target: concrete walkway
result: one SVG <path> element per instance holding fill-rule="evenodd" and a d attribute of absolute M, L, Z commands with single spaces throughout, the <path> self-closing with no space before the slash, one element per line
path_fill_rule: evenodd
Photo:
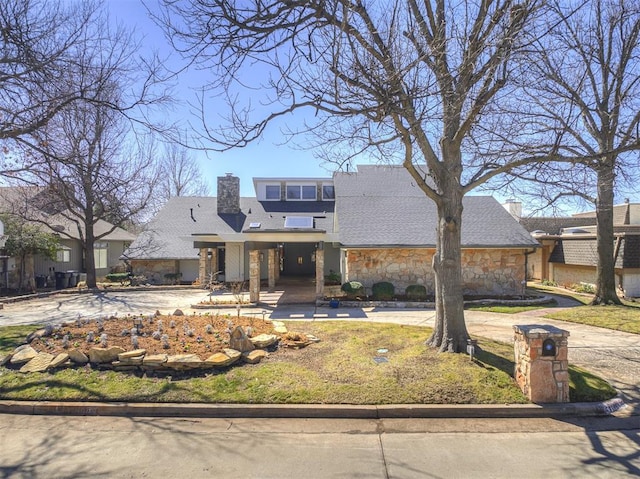
<path fill-rule="evenodd" d="M 543 318 L 550 310 L 543 309 L 512 315 L 471 311 L 465 311 L 466 324 L 471 335 L 479 337 L 479 345 L 482 346 L 482 337 L 509 343 L 513 342 L 513 324 L 549 324 L 569 331 L 569 361 L 604 378 L 620 391 L 622 397 L 632 408 L 625 408 L 634 414 L 640 414 L 640 336 L 621 332 L 572 323 L 556 321 Z M 6 304 L 0 312 L 0 325 L 35 324 L 54 323 L 75 318 L 79 315 L 94 317 L 107 314 L 150 313 L 158 310 L 168 314 L 178 307 L 186 313 L 194 312 L 189 306 L 209 298 L 206 291 L 190 289 L 167 291 L 146 290 L 142 291 L 118 291 L 95 294 L 60 295 L 18 303 Z M 262 295 L 267 304 L 251 308 L 243 308 L 242 314 L 281 320 L 310 321 L 333 320 L 383 322 L 433 327 L 435 314 L 433 310 L 416 309 L 362 308 L 339 308 L 317 307 L 311 304 L 278 305 L 279 292 Z M 222 314 L 236 314 L 236 307 L 217 309 Z M 567 300 L 559 299 L 561 307 L 572 307 Z"/>

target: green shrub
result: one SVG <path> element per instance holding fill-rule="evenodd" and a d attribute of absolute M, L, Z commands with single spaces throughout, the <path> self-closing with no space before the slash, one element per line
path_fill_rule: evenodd
<path fill-rule="evenodd" d="M 336 272 L 332 270 L 331 269 L 329 274 L 325 276 L 325 285 L 337 285 L 341 284 L 341 274 Z"/>
<path fill-rule="evenodd" d="M 577 283 L 579 284 L 575 284 L 571 285 L 570 289 L 571 289 L 578 293 L 593 294 L 597 293 L 596 292 L 594 285 L 587 283 Z"/>
<path fill-rule="evenodd" d="M 164 279 L 172 284 L 175 284 L 181 280 L 182 275 L 181 271 L 177 273 L 168 273 L 164 274 Z"/>
<path fill-rule="evenodd" d="M 546 279 L 542 279 L 541 284 L 544 286 L 557 287 L 557 282 L 550 280 Z"/>
<path fill-rule="evenodd" d="M 106 277 L 107 281 L 112 282 L 120 282 L 118 283 L 123 284 L 126 282 L 130 281 L 131 277 L 131 273 L 110 273 L 106 275 Z"/>
<path fill-rule="evenodd" d="M 355 281 L 345 282 L 341 287 L 341 290 L 346 293 L 348 299 L 356 299 L 357 297 L 361 297 L 365 296 L 365 289 L 361 282 Z"/>
<path fill-rule="evenodd" d="M 381 282 L 375 283 L 372 287 L 372 295 L 374 300 L 388 301 L 394 298 L 395 292 L 395 288 L 393 284 L 389 282 Z"/>
<path fill-rule="evenodd" d="M 416 284 L 414 285 L 410 285 L 405 289 L 405 294 L 408 300 L 415 301 L 427 301 L 427 294 L 425 286 Z"/>

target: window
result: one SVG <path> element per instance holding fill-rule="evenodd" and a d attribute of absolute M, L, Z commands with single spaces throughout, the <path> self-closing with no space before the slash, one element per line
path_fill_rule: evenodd
<path fill-rule="evenodd" d="M 287 200 L 316 200 L 316 185 L 287 185 L 286 190 L 287 196 Z"/>
<path fill-rule="evenodd" d="M 334 186 L 332 185 L 323 185 L 322 187 L 322 191 L 323 199 L 326 200 L 333 200 L 335 199 L 335 195 Z"/>
<path fill-rule="evenodd" d="M 266 200 L 276 200 L 276 201 L 280 200 L 280 186 L 278 185 L 266 185 L 265 188 L 265 196 Z"/>
<path fill-rule="evenodd" d="M 108 255 L 108 243 L 104 242 L 95 242 L 94 245 L 94 251 L 95 269 L 103 269 L 108 267 L 108 263 L 107 259 Z"/>
<path fill-rule="evenodd" d="M 56 260 L 57 262 L 66 263 L 70 262 L 70 248 L 63 246 L 62 248 L 57 250 L 56 255 Z"/>

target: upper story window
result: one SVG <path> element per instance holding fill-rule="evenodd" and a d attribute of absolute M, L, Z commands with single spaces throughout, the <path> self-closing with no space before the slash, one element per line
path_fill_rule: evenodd
<path fill-rule="evenodd" d="M 322 187 L 322 196 L 323 200 L 335 200 L 335 196 L 334 185 L 326 184 L 325 183 Z"/>
<path fill-rule="evenodd" d="M 316 200 L 316 185 L 286 185 L 286 196 L 287 200 Z"/>
<path fill-rule="evenodd" d="M 265 188 L 265 199 L 268 200 L 274 200 L 279 201 L 281 196 L 280 193 L 280 185 L 266 185 Z"/>

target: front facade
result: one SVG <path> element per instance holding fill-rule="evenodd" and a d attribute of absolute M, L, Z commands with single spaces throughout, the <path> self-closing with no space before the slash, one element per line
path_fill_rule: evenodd
<path fill-rule="evenodd" d="M 530 279 L 548 280 L 567 287 L 578 284 L 596 285 L 596 269 L 598 261 L 595 211 L 577 214 L 566 218 L 522 218 L 521 223 L 541 243 L 541 248 L 529 257 L 527 273 Z M 626 297 L 640 297 L 640 204 L 627 203 L 614 206 L 614 260 L 616 285 Z"/>
<path fill-rule="evenodd" d="M 314 281 L 318 298 L 324 294 L 325 277 L 331 273 L 338 273 L 342 282 L 357 280 L 369 289 L 377 282 L 388 281 L 394 284 L 397 294 L 403 294 L 407 285 L 422 284 L 432 293 L 434 277 L 431 262 L 435 249 L 435 228 L 437 221 L 435 206 L 419 188 L 415 188 L 408 173 L 401 167 L 377 166 L 360 166 L 356 172 L 334 174 L 333 178 L 254 178 L 255 197 L 245 198 L 239 196 L 239 179 L 231 175 L 218 177 L 218 197 L 173 197 L 154 221 L 149 230 L 138 238 L 125 255 L 131 263 L 134 274 L 144 274 L 150 281 L 161 283 L 165 274 L 182 274 L 182 281 L 205 284 L 211 279 L 229 282 L 248 281 L 252 300 L 258 297 L 261 283 L 272 289 L 281 277 L 308 278 Z M 470 197 L 465 200 L 465 213 L 463 217 L 463 250 L 465 293 L 472 295 L 505 295 L 522 294 L 525 275 L 525 254 L 538 244 L 492 197 Z"/>

